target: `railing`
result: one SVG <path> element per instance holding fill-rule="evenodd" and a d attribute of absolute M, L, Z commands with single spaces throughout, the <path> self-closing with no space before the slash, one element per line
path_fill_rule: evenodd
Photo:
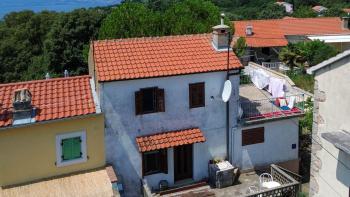
<path fill-rule="evenodd" d="M 278 70 L 280 67 L 281 66 L 285 65 L 281 62 L 262 62 L 262 66 L 263 66 L 270 69 Z"/>
<path fill-rule="evenodd" d="M 290 176 L 277 166 L 273 164 L 271 166 L 271 174 L 273 178 L 273 180 L 281 184 L 281 186 L 271 189 L 263 189 L 255 193 L 246 195 L 246 197 L 297 197 L 300 190 L 300 182 L 299 182 L 292 177 Z"/>
<path fill-rule="evenodd" d="M 278 103 L 276 98 L 265 99 L 261 100 L 250 100 L 243 97 L 240 98 L 240 103 L 243 114 L 242 115 L 241 120 L 250 121 L 265 119 L 277 118 L 290 116 L 294 116 L 299 115 L 304 113 L 304 109 L 305 101 L 304 94 L 296 94 L 298 95 L 293 95 L 285 97 L 287 104 L 294 100 L 294 104 L 292 108 L 286 107 L 280 107 Z"/>

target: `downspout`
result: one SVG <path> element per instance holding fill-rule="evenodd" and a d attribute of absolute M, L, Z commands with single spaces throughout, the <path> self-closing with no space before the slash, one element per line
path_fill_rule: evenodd
<path fill-rule="evenodd" d="M 230 160 L 230 134 L 230 127 L 229 122 L 230 118 L 229 113 L 229 101 L 227 101 L 226 104 L 226 146 L 227 160 Z M 226 80 L 229 80 L 229 68 L 230 60 L 229 55 L 231 39 L 231 35 L 229 31 L 228 33 L 228 39 L 227 56 L 227 65 Z"/>

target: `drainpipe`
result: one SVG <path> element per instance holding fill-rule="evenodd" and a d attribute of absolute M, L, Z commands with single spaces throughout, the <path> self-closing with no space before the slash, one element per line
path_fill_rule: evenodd
<path fill-rule="evenodd" d="M 227 101 L 226 104 L 226 146 L 227 156 L 227 160 L 231 160 L 229 159 L 230 157 L 230 127 L 229 122 L 230 118 L 229 113 L 229 101 Z M 226 80 L 229 80 L 229 68 L 230 60 L 229 56 L 231 40 L 231 34 L 232 33 L 228 32 L 228 39 L 227 56 L 227 65 Z"/>

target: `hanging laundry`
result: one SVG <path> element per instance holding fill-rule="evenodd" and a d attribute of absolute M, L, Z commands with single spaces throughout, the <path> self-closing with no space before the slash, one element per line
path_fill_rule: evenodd
<path fill-rule="evenodd" d="M 272 96 L 276 98 L 280 97 L 284 97 L 285 96 L 284 87 L 285 81 L 286 80 L 277 78 L 271 77 L 270 76 L 268 92 L 272 94 Z"/>
<path fill-rule="evenodd" d="M 270 77 L 264 70 L 260 69 L 256 70 L 254 69 L 249 72 L 249 74 L 253 83 L 257 88 L 262 89 L 266 87 L 269 83 L 269 79 Z"/>

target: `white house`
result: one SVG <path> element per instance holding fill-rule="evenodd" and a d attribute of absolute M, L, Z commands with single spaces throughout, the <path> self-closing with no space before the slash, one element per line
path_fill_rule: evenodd
<path fill-rule="evenodd" d="M 93 42 L 90 48 L 89 63 L 89 70 L 95 81 L 101 108 L 105 115 L 105 139 L 107 163 L 111 163 L 115 167 L 119 182 L 123 184 L 126 196 L 138 196 L 141 191 L 141 180 L 146 182 L 153 191 L 159 190 L 159 183 L 165 181 L 172 187 L 208 180 L 208 163 L 215 159 L 224 159 L 230 161 L 234 166 L 247 170 L 260 166 L 265 166 L 272 163 L 294 161 L 298 159 L 297 149 L 298 129 L 297 117 L 303 114 L 298 112 L 271 117 L 274 121 L 265 121 L 269 118 L 240 119 L 239 115 L 240 95 L 240 70 L 244 68 L 230 48 L 228 57 L 228 35 L 229 27 L 223 24 L 223 19 L 222 24 L 214 27 L 212 34 L 205 34 L 107 40 Z M 231 97 L 226 104 L 222 99 L 222 95 L 224 83 L 228 78 L 232 85 Z"/>
<path fill-rule="evenodd" d="M 348 50 L 307 70 L 309 74 L 314 74 L 315 78 L 315 86 L 314 118 L 312 140 L 312 150 L 310 188 L 310 196 L 340 196 L 344 197 L 350 195 L 350 123 L 349 115 L 350 105 L 349 101 L 350 97 L 350 77 L 350 51 Z"/>
<path fill-rule="evenodd" d="M 239 90 L 239 71 L 242 67 L 241 63 L 231 50 L 228 67 L 227 61 L 228 35 L 229 27 L 224 25 L 222 20 L 222 25 L 214 26 L 212 34 L 187 35 L 96 41 L 92 43 L 90 54 L 90 74 L 95 78 L 102 111 L 105 113 L 105 138 L 107 162 L 113 164 L 116 168 L 118 179 L 122 182 L 126 196 L 135 196 L 140 194 L 140 180 L 145 179 L 153 191 L 159 189 L 159 181 L 166 180 L 170 186 L 199 181 L 208 178 L 208 164 L 211 159 L 229 159 L 227 141 L 228 129 L 226 119 L 226 111 L 227 103 L 222 101 L 221 96 L 224 82 L 228 77 L 232 84 L 232 95 L 229 102 L 230 112 L 230 125 L 237 125 L 237 118 Z"/>
<path fill-rule="evenodd" d="M 285 8 L 285 12 L 289 14 L 292 14 L 293 12 L 293 4 L 287 2 L 281 1 L 277 1 L 276 4 L 284 7 Z"/>

